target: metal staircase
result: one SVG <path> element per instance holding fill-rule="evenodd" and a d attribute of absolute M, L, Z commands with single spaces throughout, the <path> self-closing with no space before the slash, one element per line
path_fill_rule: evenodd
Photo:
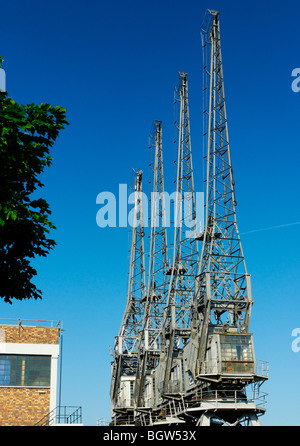
<path fill-rule="evenodd" d="M 47 414 L 40 420 L 34 426 L 47 426 L 68 425 L 82 425 L 82 407 L 72 406 L 58 406 Z"/>

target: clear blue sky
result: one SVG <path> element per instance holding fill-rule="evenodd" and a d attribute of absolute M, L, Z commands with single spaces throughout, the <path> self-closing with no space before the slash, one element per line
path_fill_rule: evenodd
<path fill-rule="evenodd" d="M 58 228 L 54 235 L 58 245 L 48 257 L 35 261 L 39 273 L 35 282 L 45 293 L 42 301 L 15 302 L 11 305 L 0 302 L 1 318 L 48 319 L 63 320 L 64 329 L 62 405 L 82 405 L 85 425 L 94 425 L 100 417 L 110 418 L 110 362 L 109 349 L 119 328 L 126 301 L 128 261 L 128 230 L 124 228 L 99 228 L 96 224 L 96 196 L 103 191 L 118 193 L 119 183 L 132 184 L 132 168 L 141 169 L 148 175 L 148 137 L 153 119 L 163 120 L 163 138 L 166 179 L 171 188 L 173 179 L 173 94 L 178 71 L 188 72 L 193 155 L 197 190 L 202 191 L 202 50 L 199 32 L 206 8 L 220 10 L 222 47 L 229 128 L 236 189 L 238 223 L 248 270 L 252 275 L 254 303 L 251 326 L 254 333 L 256 357 L 270 362 L 270 378 L 262 390 L 268 393 L 268 410 L 261 422 L 270 425 L 300 425 L 300 354 L 292 351 L 292 330 L 300 326 L 299 269 L 299 138 L 300 94 L 291 91 L 292 69 L 300 67 L 299 38 L 300 6 L 298 1 L 285 2 L 217 0 L 213 2 L 190 0 L 56 1 L 47 2 L 11 0 L 1 6 L 1 55 L 5 60 L 8 94 L 20 103 L 46 102 L 65 107 L 70 125 L 61 135 L 52 153 L 54 161 L 43 177 L 45 186 L 41 193 L 51 204 L 53 221 Z"/>

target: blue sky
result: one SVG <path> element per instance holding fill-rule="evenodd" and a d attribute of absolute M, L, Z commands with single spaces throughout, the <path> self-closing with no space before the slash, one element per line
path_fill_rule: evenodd
<path fill-rule="evenodd" d="M 300 67 L 299 44 L 300 2 L 243 1 L 155 0 L 79 1 L 49 2 L 12 0 L 1 7 L 1 48 L 9 95 L 19 103 L 45 102 L 66 107 L 70 126 L 62 132 L 52 154 L 54 162 L 42 177 L 45 185 L 41 193 L 51 204 L 53 222 L 58 228 L 54 235 L 58 245 L 49 256 L 34 262 L 39 272 L 35 282 L 43 291 L 43 301 L 15 302 L 11 305 L 0 302 L 1 318 L 63 320 L 64 327 L 62 405 L 82 405 L 85 425 L 95 425 L 98 418 L 110 418 L 110 349 L 119 328 L 126 302 L 129 240 L 127 228 L 99 228 L 96 224 L 96 196 L 104 190 L 118 194 L 119 184 L 133 184 L 132 168 L 143 169 L 146 178 L 149 172 L 148 137 L 153 119 L 163 121 L 163 145 L 167 188 L 172 189 L 174 176 L 173 113 L 173 97 L 178 71 L 188 72 L 193 157 L 197 190 L 202 191 L 202 54 L 200 31 L 205 9 L 220 10 L 222 50 L 228 118 L 237 202 L 237 215 L 248 271 L 252 276 L 254 303 L 251 324 L 254 334 L 256 357 L 270 362 L 270 378 L 262 390 L 268 393 L 268 411 L 261 421 L 268 425 L 300 425 L 300 354 L 292 351 L 292 330 L 300 325 L 299 272 L 299 134 L 300 94 L 292 91 L 292 69 Z"/>

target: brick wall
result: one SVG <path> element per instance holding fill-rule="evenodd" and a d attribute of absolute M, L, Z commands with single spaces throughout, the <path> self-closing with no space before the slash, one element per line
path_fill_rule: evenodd
<path fill-rule="evenodd" d="M 58 344 L 59 340 L 59 327 L 43 327 L 20 325 L 0 325 L 0 342 L 15 343 L 45 344 Z"/>
<path fill-rule="evenodd" d="M 32 426 L 50 412 L 50 389 L 38 387 L 10 387 L 0 386 L 0 426 Z M 58 344 L 60 327 L 43 327 L 20 325 L 0 325 L 0 343 L 46 344 Z"/>
<path fill-rule="evenodd" d="M 36 423 L 48 413 L 49 413 L 50 395 L 50 388 L 26 388 L 4 387 L 0 387 L 0 426 L 32 426 Z"/>

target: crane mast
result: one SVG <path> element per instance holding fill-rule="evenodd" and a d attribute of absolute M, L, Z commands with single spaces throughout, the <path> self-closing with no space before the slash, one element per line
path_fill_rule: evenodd
<path fill-rule="evenodd" d="M 177 394 L 183 390 L 182 373 L 182 349 L 189 338 L 191 330 L 191 316 L 195 282 L 198 260 L 198 252 L 197 243 L 193 237 L 195 229 L 196 211 L 191 143 L 188 94 L 187 73 L 179 72 L 179 81 L 175 88 L 175 107 L 178 111 L 179 119 L 174 122 L 178 132 L 177 172 L 176 179 L 176 194 L 175 201 L 173 258 L 171 267 L 167 273 L 169 279 L 168 296 L 163 329 L 163 341 L 160 359 L 156 372 L 156 378 L 159 383 L 160 389 L 158 397 L 163 397 L 168 395 Z"/>
<path fill-rule="evenodd" d="M 154 378 L 154 370 L 157 364 L 161 347 L 162 326 L 167 294 L 167 279 L 166 272 L 168 265 L 167 232 L 166 219 L 163 161 L 162 138 L 162 126 L 160 121 L 154 121 L 150 135 L 150 154 L 154 156 L 154 160 L 151 166 L 153 173 L 151 200 L 151 225 L 148 281 L 147 294 L 144 313 L 143 328 L 141 334 L 141 339 L 139 345 L 138 364 L 135 395 L 137 412 L 145 413 L 145 409 L 152 409 L 155 391 Z"/>
<path fill-rule="evenodd" d="M 209 12 L 207 29 L 202 28 L 202 38 L 204 50 L 207 54 L 204 70 L 204 93 L 206 97 L 204 114 L 207 152 L 206 189 L 206 223 L 204 232 L 201 238 L 203 244 L 200 262 L 198 279 L 200 284 L 196 298 L 196 303 L 200 317 L 201 335 L 198 353 L 197 373 L 201 373 L 201 368 L 206 367 L 205 358 L 208 330 L 214 326 L 233 329 L 237 332 L 247 333 L 249 328 L 252 300 L 250 280 L 250 276 L 247 272 L 236 220 L 233 172 L 231 162 L 222 65 L 218 13 Z"/>
<path fill-rule="evenodd" d="M 219 12 L 208 10 L 202 28 L 202 40 L 205 57 L 204 70 L 204 129 L 206 144 L 206 192 L 205 225 L 204 232 L 197 238 L 203 242 L 197 278 L 198 285 L 195 295 L 195 305 L 197 316 L 197 327 L 192 338 L 198 340 L 187 348 L 190 378 L 190 393 L 195 395 L 200 392 L 198 419 L 198 424 L 213 424 L 216 419 L 218 423 L 236 425 L 243 423 L 259 424 L 258 416 L 265 412 L 254 402 L 249 403 L 247 395 L 247 385 L 255 385 L 257 396 L 259 386 L 267 379 L 255 360 L 253 338 L 249 328 L 252 304 L 251 279 L 247 271 L 236 219 L 236 203 L 228 131 L 220 38 Z M 211 391 L 215 398 L 211 397 L 210 408 L 204 412 L 203 398 L 208 396 Z M 230 411 L 230 404 L 235 401 L 235 409 Z"/>
<path fill-rule="evenodd" d="M 137 359 L 141 332 L 144 315 L 144 305 L 146 292 L 145 271 L 144 229 L 143 212 L 142 187 L 142 170 L 136 173 L 135 183 L 134 202 L 132 228 L 132 233 L 128 287 L 127 300 L 126 306 L 118 335 L 115 340 L 114 355 L 112 366 L 111 395 L 112 407 L 114 422 L 128 422 L 133 420 L 134 404 L 134 394 L 135 380 L 137 369 Z"/>
<path fill-rule="evenodd" d="M 231 161 L 226 110 L 220 39 L 218 13 L 209 13 L 213 16 L 211 27 L 207 30 L 202 31 L 204 51 L 208 52 L 208 65 L 204 66 L 205 76 L 204 90 L 207 98 L 204 111 L 207 155 L 206 186 L 206 221 L 205 230 L 202 236 L 203 244 L 199 269 L 199 280 L 201 284 L 197 298 L 198 307 L 204 308 L 204 318 L 209 319 L 209 323 L 218 325 L 225 324 L 234 327 L 242 332 L 248 332 L 252 305 L 250 278 L 247 272 L 236 220 L 236 205 L 234 187 L 233 171 Z M 199 354 L 199 359 L 204 359 L 202 350 Z"/>

